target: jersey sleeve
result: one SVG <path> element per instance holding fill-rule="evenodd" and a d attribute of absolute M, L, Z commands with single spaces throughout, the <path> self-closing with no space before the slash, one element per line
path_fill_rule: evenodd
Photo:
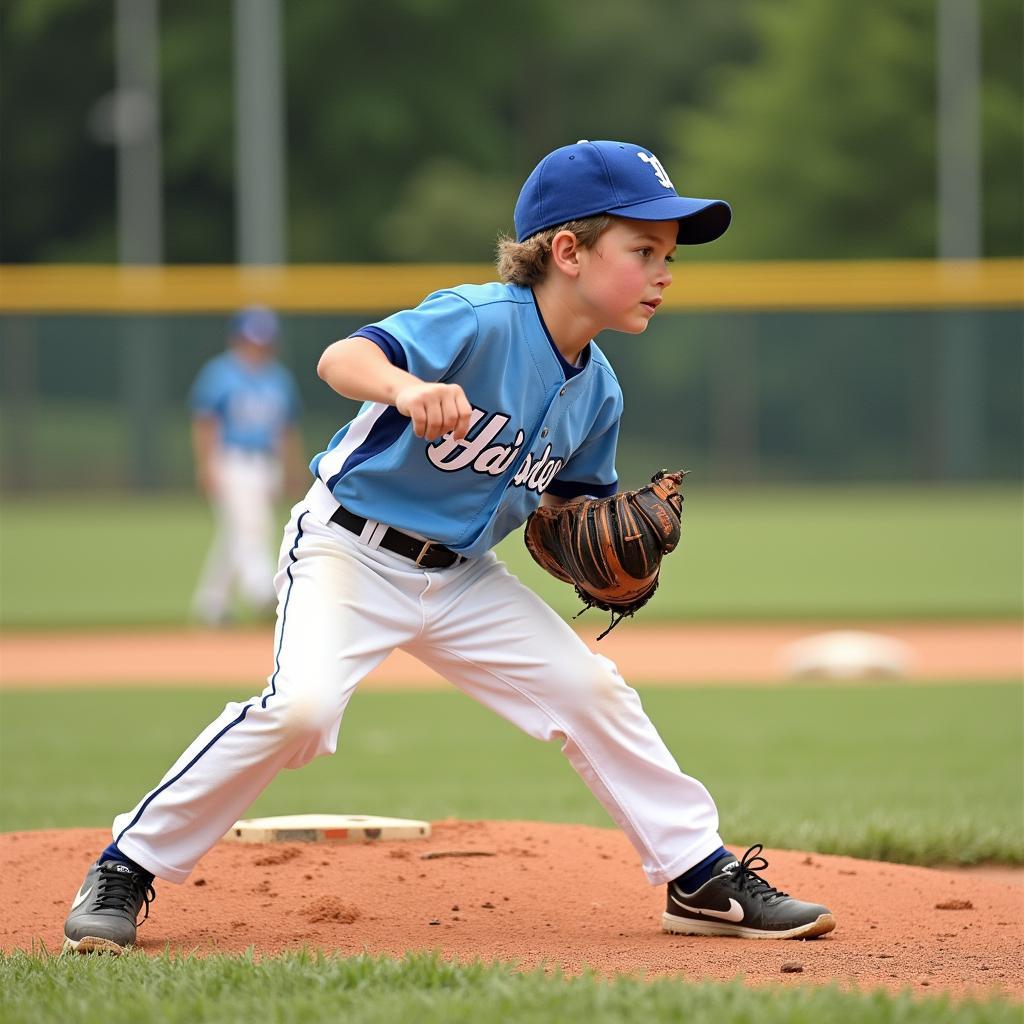
<path fill-rule="evenodd" d="M 444 381 L 457 369 L 476 341 L 479 329 L 475 308 L 464 298 L 452 291 L 441 291 L 430 295 L 414 309 L 401 311 L 352 333 L 356 336 L 365 337 L 377 344 L 393 364 L 425 381 Z"/>
<path fill-rule="evenodd" d="M 215 362 L 209 362 L 200 371 L 191 389 L 189 397 L 189 405 L 194 415 L 216 415 L 222 412 L 225 400 L 224 378 Z"/>
<path fill-rule="evenodd" d="M 620 405 L 604 424 L 598 425 L 588 438 L 574 453 L 545 490 L 558 497 L 569 499 L 583 495 L 601 498 L 616 493 L 618 484 L 615 462 L 621 410 Z"/>

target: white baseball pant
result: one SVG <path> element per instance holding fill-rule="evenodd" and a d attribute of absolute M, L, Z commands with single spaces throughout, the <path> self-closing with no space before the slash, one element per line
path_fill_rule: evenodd
<path fill-rule="evenodd" d="M 199 620 L 212 624 L 222 622 L 230 612 L 234 589 L 250 609 L 260 611 L 272 607 L 275 599 L 273 543 L 275 502 L 280 491 L 282 472 L 279 459 L 269 454 L 225 448 L 215 453 L 213 462 L 214 492 L 211 497 L 216 521 L 214 538 L 205 559 L 193 601 L 193 613 Z"/>
<path fill-rule="evenodd" d="M 659 885 L 676 877 L 721 847 L 717 810 L 707 789 L 680 769 L 643 710 L 638 696 L 608 659 L 591 652 L 566 622 L 509 572 L 492 552 L 447 569 L 422 570 L 405 558 L 371 546 L 343 528 L 315 516 L 306 500 L 296 505 L 285 532 L 276 584 L 279 599 L 273 670 L 261 695 L 243 703 L 232 702 L 190 745 L 155 788 L 134 809 L 115 818 L 113 834 L 123 852 L 157 876 L 182 883 L 203 854 L 222 837 L 281 769 L 299 767 L 318 755 L 335 752 L 343 712 L 357 684 L 397 646 L 405 649 L 465 692 L 537 739 L 558 739 L 570 763 L 635 846 L 650 883 Z M 381 532 L 371 520 L 362 536 L 369 540 Z"/>

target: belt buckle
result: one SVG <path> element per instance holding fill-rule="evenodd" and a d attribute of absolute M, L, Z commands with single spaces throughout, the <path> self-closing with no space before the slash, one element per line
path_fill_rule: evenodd
<path fill-rule="evenodd" d="M 426 541 L 423 545 L 415 560 L 414 564 L 417 566 L 421 566 L 422 560 L 433 546 L 435 546 L 435 542 L 431 541 Z"/>

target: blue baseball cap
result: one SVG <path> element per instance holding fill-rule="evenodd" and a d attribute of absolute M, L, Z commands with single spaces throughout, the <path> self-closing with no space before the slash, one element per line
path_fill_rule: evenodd
<path fill-rule="evenodd" d="M 731 220 L 731 208 L 723 200 L 680 197 L 659 159 L 644 147 L 624 142 L 579 140 L 576 144 L 559 148 L 543 158 L 524 183 L 515 208 L 514 219 L 517 241 L 523 241 L 540 231 L 575 220 L 604 213 L 641 220 L 677 220 L 679 224 L 678 244 L 698 244 L 713 241 L 725 232 Z"/>
<path fill-rule="evenodd" d="M 279 322 L 277 317 L 270 309 L 260 306 L 252 306 L 239 311 L 231 319 L 229 332 L 231 337 L 241 336 L 252 342 L 259 344 L 271 344 L 275 342 L 279 333 Z"/>

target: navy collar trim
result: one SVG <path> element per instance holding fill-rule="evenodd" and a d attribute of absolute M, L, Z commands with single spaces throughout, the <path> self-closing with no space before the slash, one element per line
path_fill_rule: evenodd
<path fill-rule="evenodd" d="M 535 295 L 531 288 L 531 293 L 538 319 L 553 352 L 567 380 L 581 373 L 587 366 L 590 360 L 590 346 L 589 341 L 581 353 L 582 359 L 581 365 L 574 365 L 568 362 L 555 344 L 544 319 Z"/>

